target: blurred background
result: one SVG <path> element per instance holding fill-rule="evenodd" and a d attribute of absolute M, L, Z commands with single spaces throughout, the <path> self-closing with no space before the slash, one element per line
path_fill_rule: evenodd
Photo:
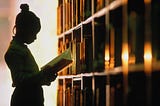
<path fill-rule="evenodd" d="M 20 11 L 19 7 L 21 3 L 25 3 L 29 4 L 30 8 L 30 10 L 34 12 L 41 20 L 41 26 L 42 26 L 41 30 L 38 34 L 37 39 L 33 44 L 29 45 L 29 47 L 35 58 L 39 66 L 39 68 L 43 66 L 46 63 L 57 55 L 57 38 L 56 34 L 57 30 L 56 25 L 57 25 L 56 21 L 57 15 L 56 17 L 57 0 L 0 0 L 0 106 L 9 106 L 12 93 L 12 91 L 15 89 L 11 86 L 12 82 L 10 72 L 4 60 L 4 55 L 8 47 L 9 43 L 13 36 L 12 29 L 14 25 L 15 18 L 16 16 Z M 57 81 L 56 81 L 51 84 L 51 86 L 44 86 L 45 101 L 45 105 L 48 106 L 56 106 L 56 97 Z"/>

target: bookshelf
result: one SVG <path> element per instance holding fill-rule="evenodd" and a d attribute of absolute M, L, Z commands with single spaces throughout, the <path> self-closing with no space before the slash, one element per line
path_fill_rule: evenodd
<path fill-rule="evenodd" d="M 160 86 L 156 84 L 159 81 L 160 73 L 159 49 L 158 40 L 160 32 L 157 29 L 158 25 L 157 24 L 159 21 L 157 17 L 159 17 L 158 13 L 160 13 L 158 7 L 159 6 L 158 1 L 154 0 L 151 1 L 141 0 L 71 0 L 58 0 L 57 15 L 57 21 L 58 49 L 58 55 L 68 48 L 72 48 L 71 49 L 73 60 L 73 64 L 59 73 L 58 80 L 58 90 L 57 105 L 60 106 L 132 106 L 130 105 L 139 106 L 156 106 L 156 104 L 160 104 L 158 101 L 157 97 L 160 98 L 160 92 L 158 89 Z M 150 58 L 146 60 L 145 55 L 153 56 Z"/>

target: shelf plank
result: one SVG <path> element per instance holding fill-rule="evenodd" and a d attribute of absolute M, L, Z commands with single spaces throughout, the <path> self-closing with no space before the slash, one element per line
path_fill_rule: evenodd
<path fill-rule="evenodd" d="M 98 72 L 84 73 L 79 74 L 75 75 L 70 75 L 58 76 L 59 79 L 70 78 L 76 78 L 85 77 L 100 76 L 111 75 L 115 75 L 121 73 L 122 73 L 122 67 L 120 66 L 121 67 L 116 67 L 112 69 L 108 70 L 104 70 L 104 72 Z M 144 64 L 132 64 L 134 65 L 129 65 L 129 73 L 132 72 L 144 71 Z M 155 71 L 160 71 L 160 61 L 152 63 L 152 70 Z"/>

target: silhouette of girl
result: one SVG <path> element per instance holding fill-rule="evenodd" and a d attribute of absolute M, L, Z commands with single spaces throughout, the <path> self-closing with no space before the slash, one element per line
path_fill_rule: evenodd
<path fill-rule="evenodd" d="M 47 69 L 43 70 L 40 71 L 36 62 L 30 51 L 27 46 L 27 45 L 33 43 L 37 36 L 37 34 L 40 30 L 41 29 L 40 20 L 33 12 L 29 11 L 29 6 L 26 4 L 21 4 L 20 9 L 21 7 L 21 11 L 16 17 L 15 25 L 13 29 L 14 31 L 15 36 L 13 36 L 13 38 L 5 55 L 5 60 L 10 70 L 13 83 L 12 87 L 15 87 L 11 100 L 11 106 L 44 106 L 44 98 L 42 86 L 44 85 L 48 85 L 49 86 L 51 82 L 55 80 L 57 76 L 58 75 Z"/>

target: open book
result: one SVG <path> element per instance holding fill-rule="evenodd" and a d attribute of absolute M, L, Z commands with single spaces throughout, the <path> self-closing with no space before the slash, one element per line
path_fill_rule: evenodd
<path fill-rule="evenodd" d="M 58 56 L 53 59 L 45 65 L 42 67 L 41 66 L 41 70 L 42 70 L 49 67 L 50 69 L 51 67 L 51 71 L 52 69 L 54 73 L 56 73 L 60 71 L 68 66 L 72 63 L 71 51 L 69 47 L 67 50 L 66 50 Z"/>

